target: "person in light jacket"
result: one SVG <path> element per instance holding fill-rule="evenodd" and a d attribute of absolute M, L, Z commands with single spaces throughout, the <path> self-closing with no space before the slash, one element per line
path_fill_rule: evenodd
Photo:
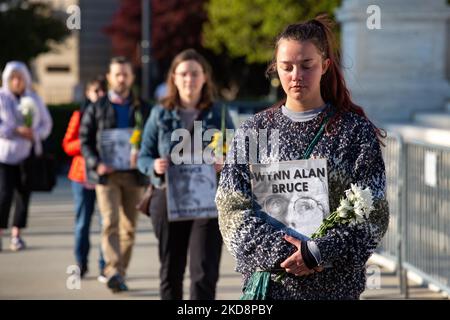
<path fill-rule="evenodd" d="M 162 300 L 183 300 L 183 281 L 188 255 L 190 274 L 190 300 L 211 300 L 215 298 L 221 256 L 222 240 L 219 230 L 217 218 L 197 219 L 182 221 L 168 221 L 165 173 L 174 160 L 172 153 L 175 147 L 170 135 L 176 130 L 194 128 L 194 121 L 201 121 L 202 132 L 211 129 L 221 130 L 222 121 L 227 129 L 234 129 L 234 125 L 228 112 L 222 112 L 221 106 L 214 102 L 214 86 L 210 67 L 205 58 L 192 48 L 180 52 L 173 60 L 167 78 L 168 90 L 167 95 L 160 104 L 154 107 L 144 129 L 142 146 L 138 161 L 138 169 L 150 178 L 154 188 L 150 208 L 153 229 L 158 240 L 160 267 L 160 296 Z M 184 196 L 182 190 L 186 192 L 191 188 L 190 179 L 185 179 L 188 183 L 184 188 L 174 193 L 184 201 L 195 201 Z M 218 173 L 221 169 L 221 165 L 217 162 L 214 167 Z M 177 179 L 178 186 L 182 188 L 181 179 Z M 192 180 L 202 179 L 198 174 Z M 195 155 L 191 151 L 191 160 Z"/>
<path fill-rule="evenodd" d="M 26 65 L 18 60 L 7 63 L 2 75 L 2 87 L 0 91 L 0 242 L 2 230 L 8 228 L 9 214 L 13 200 L 15 209 L 11 238 L 10 249 L 16 252 L 25 248 L 25 243 L 21 236 L 20 230 L 27 226 L 28 207 L 31 193 L 28 187 L 21 182 L 20 164 L 30 156 L 32 151 L 38 155 L 42 153 L 42 143 L 50 134 L 52 127 L 52 120 L 46 106 L 42 100 L 32 89 L 31 75 Z M 0 252 L 2 247 L 0 243 Z"/>

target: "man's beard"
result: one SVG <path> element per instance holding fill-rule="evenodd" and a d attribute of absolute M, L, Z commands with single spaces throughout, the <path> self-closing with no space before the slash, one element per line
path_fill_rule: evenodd
<path fill-rule="evenodd" d="M 117 86 L 117 87 L 113 89 L 113 91 L 120 95 L 122 95 L 126 93 L 131 89 L 124 85 L 122 86 Z"/>

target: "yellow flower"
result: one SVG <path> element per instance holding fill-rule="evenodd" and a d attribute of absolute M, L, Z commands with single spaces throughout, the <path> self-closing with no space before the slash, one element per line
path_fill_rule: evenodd
<path fill-rule="evenodd" d="M 223 142 L 222 138 L 222 134 L 221 132 L 218 132 L 214 133 L 211 143 L 207 146 L 214 150 L 215 155 L 219 155 L 221 152 L 221 150 L 223 155 L 225 155 L 227 152 L 227 144 Z M 221 145 L 222 142 L 222 147 Z"/>
<path fill-rule="evenodd" d="M 135 126 L 129 141 L 132 146 L 132 149 L 137 150 L 139 150 L 142 138 L 143 123 L 143 119 L 142 115 L 140 111 L 136 111 L 134 115 L 135 117 Z"/>
<path fill-rule="evenodd" d="M 217 132 L 213 135 L 211 143 L 208 146 L 213 149 L 216 149 L 219 141 L 221 137 L 221 132 Z"/>
<path fill-rule="evenodd" d="M 130 143 L 134 146 L 138 148 L 140 146 L 141 138 L 141 130 L 137 129 L 134 129 L 132 134 L 130 138 Z"/>

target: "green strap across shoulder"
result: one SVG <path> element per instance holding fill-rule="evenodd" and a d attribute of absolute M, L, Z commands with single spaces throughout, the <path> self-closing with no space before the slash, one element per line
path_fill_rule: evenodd
<path fill-rule="evenodd" d="M 307 148 L 304 154 L 302 159 L 309 159 L 310 156 L 314 148 L 317 144 L 321 138 L 324 132 L 326 126 L 329 120 L 334 113 L 333 111 L 329 111 L 323 120 L 321 126 L 313 139 Z"/>

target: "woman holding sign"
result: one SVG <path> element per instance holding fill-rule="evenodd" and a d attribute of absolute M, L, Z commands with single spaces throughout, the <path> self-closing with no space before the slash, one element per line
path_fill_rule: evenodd
<path fill-rule="evenodd" d="M 327 188 L 322 188 L 328 195 L 321 210 L 314 210 L 316 193 L 310 194 L 311 199 L 295 205 L 297 199 L 303 195 L 299 192 L 282 193 L 288 199 L 285 207 L 300 211 L 307 210 L 307 215 L 327 209 L 327 220 L 315 222 L 315 233 L 292 236 L 292 227 L 273 223 L 261 202 L 261 197 L 267 198 L 271 194 L 261 194 L 255 197 L 252 188 L 255 184 L 252 173 L 259 169 L 256 163 L 241 163 L 232 158 L 248 154 L 250 142 L 240 144 L 240 139 L 245 138 L 238 129 L 222 172 L 216 199 L 218 207 L 220 228 L 227 248 L 236 259 L 238 272 L 242 273 L 244 282 L 244 299 L 358 299 L 365 288 L 365 263 L 377 246 L 387 229 L 389 216 L 385 193 L 385 170 L 380 147 L 381 132 L 369 121 L 361 107 L 352 102 L 343 78 L 339 56 L 335 49 L 331 23 L 324 15 L 306 22 L 290 25 L 279 35 L 275 43 L 274 57 L 267 70 L 268 74 L 277 74 L 287 98 L 272 107 L 252 117 L 241 126 L 244 132 L 255 131 L 257 136 L 262 129 L 278 133 L 277 146 L 270 139 L 267 150 L 279 149 L 275 157 L 259 158 L 257 163 L 273 164 L 293 173 L 300 160 L 307 161 L 307 167 L 320 167 L 319 161 L 325 160 L 327 171 Z M 301 182 L 301 178 L 293 181 L 278 181 L 276 183 Z M 307 183 L 310 190 L 314 187 L 314 181 Z M 284 221 L 303 221 L 286 217 Z M 254 294 L 263 287 L 262 294 Z M 287 209 L 285 214 L 294 214 Z M 260 170 L 258 177 L 263 181 Z"/>
<path fill-rule="evenodd" d="M 191 139 L 192 132 L 200 129 L 200 136 L 208 129 L 221 129 L 222 123 L 227 128 L 233 129 L 233 124 L 228 114 L 220 107 L 213 103 L 214 86 L 212 80 L 210 67 L 205 59 L 192 48 L 178 54 L 174 59 L 169 70 L 167 81 L 168 90 L 160 105 L 154 107 L 145 127 L 141 149 L 138 160 L 138 167 L 141 172 L 149 176 L 154 187 L 150 208 L 152 223 L 159 242 L 160 274 L 160 289 L 161 299 L 183 299 L 183 278 L 189 250 L 191 284 L 190 299 L 214 299 L 216 286 L 219 274 L 222 240 L 218 226 L 217 213 L 214 203 L 215 190 L 209 187 L 209 195 L 215 213 L 214 218 L 195 219 L 194 217 L 180 221 L 169 221 L 167 199 L 183 200 L 181 204 L 189 207 L 192 201 L 186 201 L 186 193 L 190 193 L 192 180 L 197 182 L 204 168 L 190 169 L 185 167 L 185 172 L 179 171 L 170 182 L 165 181 L 165 174 L 179 163 L 180 157 L 192 163 L 196 142 Z M 184 189 L 176 188 L 167 193 L 167 184 L 172 187 L 172 182 L 180 187 L 190 185 Z M 188 144 L 182 155 L 176 151 L 184 142 Z M 181 132 L 182 141 L 172 141 L 172 136 Z M 207 142 L 200 142 L 201 155 Z M 203 192 L 202 197 L 208 197 L 208 192 Z M 217 172 L 221 166 L 216 165 Z M 195 120 L 197 125 L 193 131 Z M 216 174 L 213 169 L 213 179 Z"/>

